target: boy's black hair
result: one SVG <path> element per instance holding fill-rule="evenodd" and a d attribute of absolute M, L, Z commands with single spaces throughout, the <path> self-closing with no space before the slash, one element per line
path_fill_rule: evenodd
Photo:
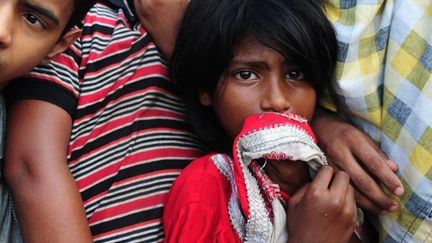
<path fill-rule="evenodd" d="M 63 31 L 62 35 L 69 31 L 69 30 L 75 26 L 81 27 L 81 23 L 84 17 L 92 6 L 95 4 L 96 0 L 73 0 L 73 11 L 70 18 Z"/>
<path fill-rule="evenodd" d="M 337 46 L 335 34 L 332 26 L 325 14 L 322 2 L 318 0 L 192 0 L 186 11 L 179 29 L 171 65 L 172 78 L 176 82 L 185 102 L 193 127 L 204 142 L 213 149 L 220 152 L 230 152 L 231 140 L 219 123 L 217 118 L 211 107 L 205 107 L 201 105 L 198 96 L 199 91 L 204 91 L 213 96 L 218 81 L 232 59 L 234 50 L 238 43 L 248 37 L 255 38 L 265 45 L 275 49 L 285 57 L 293 61 L 303 71 L 307 80 L 314 85 L 319 94 L 323 87 L 332 78 L 335 67 Z"/>

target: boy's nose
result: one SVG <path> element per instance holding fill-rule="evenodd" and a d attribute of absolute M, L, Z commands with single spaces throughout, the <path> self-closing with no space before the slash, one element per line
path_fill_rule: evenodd
<path fill-rule="evenodd" d="M 282 84 L 282 83 L 278 81 L 276 82 L 271 82 L 274 83 L 270 85 L 266 88 L 261 101 L 261 108 L 263 111 L 270 112 L 284 112 L 288 111 L 291 107 L 289 97 L 289 91 L 283 86 L 287 86 L 286 81 L 282 81 L 286 84 Z"/>
<path fill-rule="evenodd" d="M 12 9 L 5 4 L 5 6 L 0 6 L 0 48 L 5 48 L 11 45 L 12 41 L 12 35 L 13 25 L 12 21 L 13 21 L 12 13 Z"/>

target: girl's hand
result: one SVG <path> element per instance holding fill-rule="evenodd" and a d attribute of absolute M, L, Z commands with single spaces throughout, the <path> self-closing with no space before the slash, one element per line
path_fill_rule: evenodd
<path fill-rule="evenodd" d="M 357 212 L 353 189 L 349 183 L 349 176 L 344 172 L 340 172 L 334 173 L 333 169 L 329 166 L 324 166 L 318 172 L 311 183 L 304 186 L 291 197 L 289 202 L 287 215 L 289 242 L 294 242 L 298 243 L 303 242 L 307 243 L 314 242 L 326 243 L 343 242 L 348 242 L 352 235 L 356 226 Z"/>

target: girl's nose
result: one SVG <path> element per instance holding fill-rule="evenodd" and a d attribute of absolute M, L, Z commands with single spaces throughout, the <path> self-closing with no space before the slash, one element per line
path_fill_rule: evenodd
<path fill-rule="evenodd" d="M 288 85 L 285 80 L 275 80 L 267 83 L 269 84 L 264 88 L 261 103 L 261 109 L 266 112 L 285 112 L 289 110 L 291 106 L 289 98 L 289 90 L 286 86 Z"/>
<path fill-rule="evenodd" d="M 6 48 L 10 46 L 12 42 L 12 36 L 13 22 L 12 24 L 13 18 L 13 8 L 9 5 L 11 4 L 5 4 L 4 6 L 0 6 L 0 48 Z"/>

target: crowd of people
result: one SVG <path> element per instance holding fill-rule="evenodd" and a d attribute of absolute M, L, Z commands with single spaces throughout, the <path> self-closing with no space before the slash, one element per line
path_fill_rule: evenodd
<path fill-rule="evenodd" d="M 427 0 L 337 0 L 97 0 L 0 0 L 0 85 L 2 96 L 0 100 L 0 242 L 338 242 L 432 242 L 432 42 L 432 2 Z"/>

